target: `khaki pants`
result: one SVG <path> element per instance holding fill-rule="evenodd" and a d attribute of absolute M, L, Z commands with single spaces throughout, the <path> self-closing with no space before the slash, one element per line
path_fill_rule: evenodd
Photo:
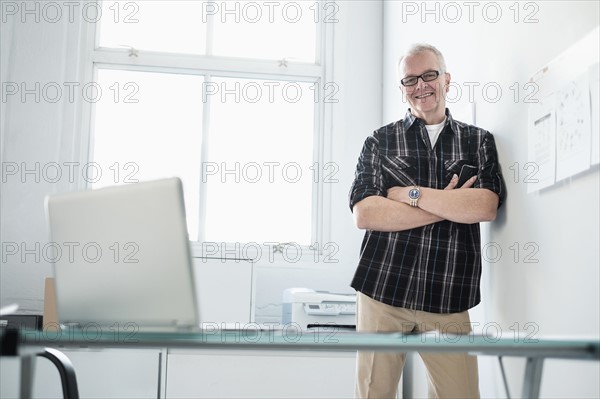
<path fill-rule="evenodd" d="M 411 310 L 387 305 L 358 292 L 357 297 L 357 331 L 366 332 L 413 332 L 438 331 L 450 334 L 468 334 L 471 330 L 468 312 L 448 314 L 440 314 Z M 436 354 L 428 352 L 420 354 L 427 370 L 430 398 L 479 398 L 477 357 L 461 353 Z M 355 392 L 355 398 L 395 398 L 405 359 L 405 353 L 393 352 L 369 352 L 359 351 L 357 358 L 357 370 Z M 462 330 L 458 332 L 458 325 Z"/>

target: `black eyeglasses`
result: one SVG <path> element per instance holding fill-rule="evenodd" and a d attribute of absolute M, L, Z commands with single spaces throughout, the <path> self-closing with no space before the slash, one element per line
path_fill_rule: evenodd
<path fill-rule="evenodd" d="M 432 81 L 438 78 L 440 74 L 440 71 L 429 71 L 417 76 L 412 76 L 406 77 L 402 79 L 400 81 L 403 86 L 413 86 L 417 84 L 419 78 L 420 78 L 424 81 L 422 82 L 427 82 Z"/>

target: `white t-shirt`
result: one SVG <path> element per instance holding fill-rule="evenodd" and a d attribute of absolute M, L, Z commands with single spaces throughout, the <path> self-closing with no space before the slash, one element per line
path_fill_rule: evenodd
<path fill-rule="evenodd" d="M 441 123 L 433 125 L 427 125 L 425 126 L 428 132 L 432 148 L 436 146 L 435 145 L 440 134 L 444 127 L 446 121 L 446 117 Z"/>

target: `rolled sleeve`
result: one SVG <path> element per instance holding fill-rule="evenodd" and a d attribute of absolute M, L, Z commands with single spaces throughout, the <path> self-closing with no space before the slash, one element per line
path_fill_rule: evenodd
<path fill-rule="evenodd" d="M 355 174 L 355 178 L 352 184 L 349 195 L 349 204 L 351 211 L 354 205 L 369 196 L 384 196 L 385 192 L 381 170 L 378 141 L 375 136 L 371 136 L 366 139 L 359 157 Z"/>
<path fill-rule="evenodd" d="M 492 134 L 487 132 L 478 151 L 478 161 L 480 168 L 478 178 L 474 186 L 475 187 L 488 189 L 496 193 L 499 198 L 498 208 L 502 205 L 506 197 L 506 189 L 499 162 L 494 138 Z"/>

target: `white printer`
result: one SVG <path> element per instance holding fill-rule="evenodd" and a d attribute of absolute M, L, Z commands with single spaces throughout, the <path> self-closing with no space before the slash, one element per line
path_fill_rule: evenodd
<path fill-rule="evenodd" d="M 347 328 L 354 328 L 356 324 L 355 318 L 356 312 L 356 294 L 343 294 L 318 291 L 306 288 L 289 288 L 283 291 L 283 314 L 282 320 L 284 324 L 296 323 L 303 329 L 335 325 Z"/>

